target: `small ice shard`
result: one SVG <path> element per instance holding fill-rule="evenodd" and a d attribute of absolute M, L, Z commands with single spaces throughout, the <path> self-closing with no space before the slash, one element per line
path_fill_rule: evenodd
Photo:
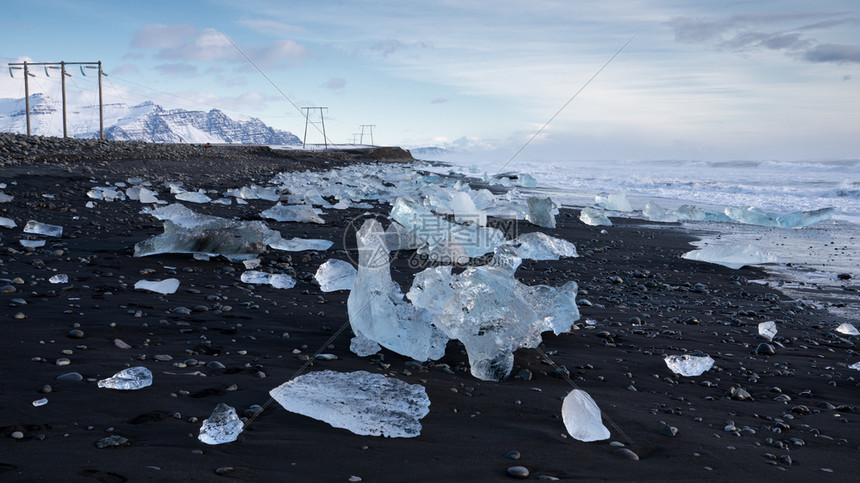
<path fill-rule="evenodd" d="M 745 265 L 753 265 L 776 262 L 777 258 L 756 245 L 750 244 L 745 246 L 739 245 L 731 245 L 711 246 L 690 251 L 683 254 L 682 258 L 718 264 L 734 269 L 738 269 Z"/>
<path fill-rule="evenodd" d="M 145 367 L 137 366 L 121 370 L 109 378 L 99 380 L 97 384 L 99 388 L 103 388 L 121 390 L 137 390 L 151 385 L 153 376 L 150 370 Z"/>
<path fill-rule="evenodd" d="M 289 275 L 285 274 L 274 274 L 258 271 L 249 270 L 242 273 L 240 279 L 243 283 L 270 285 L 275 288 L 282 289 L 286 289 L 293 288 L 297 281 Z"/>
<path fill-rule="evenodd" d="M 454 214 L 456 222 L 476 225 L 484 227 L 487 222 L 487 215 L 482 211 L 478 210 L 469 194 L 464 192 L 455 192 L 452 196 L 450 207 Z"/>
<path fill-rule="evenodd" d="M 350 339 L 350 351 L 359 356 L 360 357 L 364 357 L 376 354 L 377 353 L 382 350 L 381 346 L 375 342 L 359 334 Z"/>
<path fill-rule="evenodd" d="M 324 208 L 331 208 L 331 204 L 324 199 L 322 197 L 320 193 L 317 189 L 310 189 L 304 194 L 303 198 L 303 202 L 308 205 L 314 206 L 318 206 Z"/>
<path fill-rule="evenodd" d="M 776 325 L 774 321 L 766 321 L 758 324 L 758 331 L 761 336 L 765 338 L 770 342 L 777 333 L 777 329 Z"/>
<path fill-rule="evenodd" d="M 834 208 L 825 208 L 816 210 L 784 214 L 768 213 L 754 207 L 750 206 L 748 207 L 725 207 L 725 214 L 735 221 L 742 223 L 763 226 L 768 226 L 786 228 L 798 228 L 829 220 L 834 214 Z"/>
<path fill-rule="evenodd" d="M 699 376 L 706 371 L 712 368 L 714 361 L 710 356 L 695 356 L 686 354 L 684 355 L 676 355 L 666 356 L 664 360 L 669 369 L 678 374 L 689 377 Z"/>
<path fill-rule="evenodd" d="M 174 203 L 169 205 L 156 208 L 145 208 L 140 212 L 143 214 L 148 214 L 162 221 L 170 221 L 182 228 L 194 228 L 201 225 L 224 219 L 209 215 L 200 214 L 180 203 Z"/>
<path fill-rule="evenodd" d="M 40 407 L 45 405 L 49 402 L 47 398 L 41 398 L 43 399 L 34 400 L 31 404 L 35 407 Z"/>
<path fill-rule="evenodd" d="M 537 182 L 535 178 L 528 174 L 521 174 L 518 176 L 517 183 L 518 185 L 525 188 L 534 188 L 537 186 Z"/>
<path fill-rule="evenodd" d="M 223 403 L 219 403 L 213 411 L 209 418 L 204 420 L 199 431 L 198 440 L 206 444 L 213 445 L 227 443 L 235 441 L 243 430 L 243 422 L 239 418 L 234 408 Z"/>
<path fill-rule="evenodd" d="M 271 201 L 279 201 L 279 196 L 277 192 L 274 188 L 261 187 L 256 185 L 252 185 L 249 187 L 244 187 L 237 189 L 228 190 L 225 195 L 245 200 L 260 199 Z"/>
<path fill-rule="evenodd" d="M 595 205 L 606 210 L 621 212 L 629 212 L 634 211 L 626 198 L 626 192 L 622 190 L 622 191 L 615 193 L 600 193 L 595 196 Z"/>
<path fill-rule="evenodd" d="M 279 202 L 272 207 L 261 212 L 260 216 L 264 218 L 272 219 L 279 222 L 288 222 L 313 223 L 324 224 L 325 222 L 317 213 L 312 206 L 306 205 L 283 205 Z"/>
<path fill-rule="evenodd" d="M 258 258 L 254 258 L 256 259 L 245 260 L 242 262 L 244 267 L 249 270 L 254 269 L 259 267 L 262 261 Z"/>
<path fill-rule="evenodd" d="M 678 218 L 680 220 L 719 222 L 731 222 L 734 221 L 723 212 L 716 212 L 696 207 L 698 206 L 686 204 L 679 207 L 674 213 Z"/>
<path fill-rule="evenodd" d="M 272 249 L 284 251 L 302 251 L 311 250 L 322 251 L 327 250 L 334 244 L 332 241 L 319 239 L 309 239 L 293 238 L 288 240 L 282 238 L 269 245 Z"/>
<path fill-rule="evenodd" d="M 331 206 L 331 208 L 341 210 L 347 209 L 350 206 L 349 201 L 344 199 L 345 200 L 340 200 L 335 204 Z"/>
<path fill-rule="evenodd" d="M 362 435 L 410 438 L 420 436 L 421 426 L 419 420 L 429 413 L 430 401 L 423 386 L 416 384 L 409 384 L 394 378 L 364 371 L 342 373 L 325 370 L 301 375 L 271 390 L 269 395 L 289 411 L 328 423 L 333 427 L 346 429 L 355 434 Z"/>
<path fill-rule="evenodd" d="M 274 243 L 281 238 L 280 233 L 270 229 L 261 221 L 239 221 L 200 215 L 200 218 L 179 216 L 178 221 L 189 228 L 187 228 L 169 220 L 164 220 L 164 234 L 134 244 L 134 257 L 141 257 L 164 253 L 219 254 L 233 261 L 255 258 L 266 250 L 267 245 Z"/>
<path fill-rule="evenodd" d="M 180 283 L 178 279 L 174 278 L 170 278 L 160 281 L 155 281 L 141 280 L 135 283 L 134 289 L 139 289 L 146 290 L 166 295 L 175 293 L 178 288 Z"/>
<path fill-rule="evenodd" d="M 207 203 L 211 201 L 210 197 L 206 195 L 205 191 L 201 190 L 196 192 L 185 192 L 176 194 L 175 197 L 177 200 L 200 204 Z"/>
<path fill-rule="evenodd" d="M 15 221 L 9 218 L 1 217 L 0 218 L 0 227 L 6 228 L 9 229 L 15 228 L 17 225 Z"/>
<path fill-rule="evenodd" d="M 160 203 L 161 201 L 157 198 L 156 193 L 146 188 L 141 187 L 138 194 L 138 200 L 142 203 L 146 204 L 155 203 Z"/>
<path fill-rule="evenodd" d="M 557 260 L 561 257 L 578 257 L 574 243 L 547 235 L 541 232 L 524 233 L 508 243 L 514 245 L 523 259 L 540 260 Z"/>
<path fill-rule="evenodd" d="M 585 207 L 581 211 L 579 219 L 584 223 L 591 226 L 612 226 L 612 224 L 608 217 L 606 216 L 604 211 L 589 207 Z"/>
<path fill-rule="evenodd" d="M 68 275 L 66 274 L 57 274 L 49 278 L 49 282 L 53 284 L 61 284 L 68 283 Z"/>
<path fill-rule="evenodd" d="M 46 243 L 45 240 L 38 240 L 22 239 L 18 241 L 23 247 L 28 248 L 37 248 L 44 247 Z"/>
<path fill-rule="evenodd" d="M 849 368 L 852 369 L 860 371 L 860 362 L 856 362 L 856 363 L 850 365 Z"/>
<path fill-rule="evenodd" d="M 652 201 L 648 201 L 643 210 L 643 214 L 649 221 L 666 222 L 675 222 L 679 221 L 679 217 L 668 210 L 658 205 Z"/>
<path fill-rule="evenodd" d="M 838 326 L 835 330 L 840 333 L 847 335 L 854 336 L 860 335 L 860 331 L 856 327 L 850 323 L 845 322 Z"/>
<path fill-rule="evenodd" d="M 15 197 L 1 192 L 0 193 L 0 203 L 6 203 L 11 202 L 14 198 Z"/>
<path fill-rule="evenodd" d="M 350 290 L 353 285 L 357 271 L 353 265 L 345 261 L 337 259 L 330 259 L 321 265 L 314 276 L 314 279 L 319 283 L 321 291 L 325 292 L 329 292 L 341 290 Z"/>
<path fill-rule="evenodd" d="M 599 407 L 587 392 L 574 388 L 564 399 L 562 407 L 562 418 L 567 431 L 573 438 L 583 442 L 601 441 L 610 438 L 610 432 L 603 424 Z"/>
<path fill-rule="evenodd" d="M 535 225 L 547 228 L 556 228 L 556 223 L 555 214 L 558 213 L 556 204 L 549 198 L 530 197 L 526 200 L 528 208 L 528 213 L 526 216 L 526 220 Z"/>
<path fill-rule="evenodd" d="M 61 226 L 46 224 L 33 220 L 29 220 L 23 228 L 23 233 L 36 234 L 55 237 L 59 237 L 62 235 L 63 227 Z"/>
<path fill-rule="evenodd" d="M 232 199 L 230 198 L 219 198 L 212 201 L 212 204 L 215 204 L 228 206 L 232 204 Z"/>
<path fill-rule="evenodd" d="M 88 201 L 85 205 L 85 207 L 91 209 L 95 207 L 95 205 L 92 201 Z"/>

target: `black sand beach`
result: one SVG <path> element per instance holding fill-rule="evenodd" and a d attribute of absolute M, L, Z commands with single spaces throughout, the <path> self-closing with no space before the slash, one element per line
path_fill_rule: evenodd
<path fill-rule="evenodd" d="M 162 222 L 141 213 L 139 201 L 100 202 L 86 209 L 88 189 L 138 176 L 149 182 L 180 181 L 193 188 L 223 190 L 264 183 L 280 171 L 320 169 L 378 158 L 370 154 L 324 156 L 259 148 L 141 145 L 105 148 L 95 142 L 36 141 L 9 135 L 0 139 L 0 181 L 14 200 L 0 204 L 0 216 L 15 220 L 17 228 L 0 230 L 0 402 L 0 478 L 5 480 L 84 481 L 351 481 L 499 481 L 513 465 L 528 468 L 528 478 L 629 481 L 855 480 L 858 466 L 858 372 L 846 367 L 860 360 L 852 338 L 832 331 L 842 321 L 752 281 L 767 277 L 763 270 L 747 267 L 737 270 L 681 259 L 693 238 L 652 222 L 616 218 L 606 233 L 578 221 L 578 211 L 562 210 L 556 230 L 521 224 L 518 231 L 540 231 L 574 242 L 580 257 L 553 261 L 524 261 L 515 275 L 522 283 L 556 285 L 577 280 L 582 318 L 568 335 L 545 334 L 539 350 L 518 350 L 511 378 L 494 384 L 471 377 L 464 349 L 454 340 L 440 361 L 418 363 L 386 350 L 363 359 L 349 351 L 350 329 L 325 344 L 347 321 L 346 291 L 323 294 L 310 278 L 322 262 L 354 249 L 354 236 L 342 241 L 351 221 L 369 211 L 385 215 L 392 207 L 377 203 L 374 209 L 327 210 L 324 225 L 268 222 L 286 237 L 319 238 L 336 242 L 328 252 L 264 252 L 260 270 L 293 274 L 299 283 L 287 290 L 245 284 L 238 280 L 244 266 L 219 258 L 201 262 L 186 254 L 133 258 L 133 244 L 162 232 Z M 370 371 L 424 386 L 432 403 L 419 437 L 409 439 L 360 436 L 287 411 L 269 400 L 269 390 L 288 380 L 319 349 L 338 358 L 314 361 L 306 370 Z M 561 400 L 572 388 L 559 370 L 595 399 L 613 436 L 607 441 L 585 444 L 567 436 L 561 417 Z M 241 416 L 254 405 L 266 406 L 235 442 L 211 447 L 196 440 L 200 425 L 220 402 L 235 407 Z M 153 386 L 135 392 L 98 389 L 96 381 L 138 364 L 154 372 Z M 714 368 L 698 377 L 675 376 L 665 365 L 662 355 L 699 352 L 716 359 Z M 250 200 L 247 205 L 187 205 L 201 213 L 253 221 L 272 201 Z M 29 219 L 64 226 L 63 235 L 36 249 L 21 247 L 22 227 Z M 164 295 L 133 289 L 135 281 L 178 277 L 181 284 L 176 294 Z M 393 278 L 407 291 L 416 269 L 409 266 L 407 253 L 399 253 L 392 266 Z M 757 323 L 775 320 L 780 331 L 768 349 L 757 332 Z M 99 448 L 97 443 L 112 434 L 122 437 L 118 446 Z M 68 284 L 50 284 L 53 274 L 69 274 Z M 84 377 L 78 382 L 57 379 L 73 371 Z M 617 441 L 638 456 L 638 461 L 624 456 Z M 44 398 L 49 402 L 36 408 L 31 402 Z M 162 186 L 159 197 L 174 201 Z M 750 397 L 737 398 L 741 387 Z M 117 338 L 132 348 L 119 348 Z"/>

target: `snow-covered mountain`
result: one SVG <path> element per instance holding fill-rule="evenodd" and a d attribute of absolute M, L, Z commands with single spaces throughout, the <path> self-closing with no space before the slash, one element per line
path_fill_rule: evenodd
<path fill-rule="evenodd" d="M 273 129 L 254 117 L 236 121 L 215 108 L 207 112 L 178 109 L 168 110 L 148 101 L 134 106 L 121 103 L 104 105 L 104 129 L 106 138 L 112 140 L 133 140 L 153 142 L 180 143 L 288 144 L 301 144 L 301 140 L 291 132 Z M 30 96 L 30 111 L 31 133 L 36 135 L 63 136 L 61 102 L 38 92 Z M 69 137 L 84 138 L 97 138 L 99 127 L 98 105 L 92 106 L 67 106 L 67 129 Z M 7 99 L 0 99 L 0 132 L 26 133 L 25 105 L 24 99 Z"/>

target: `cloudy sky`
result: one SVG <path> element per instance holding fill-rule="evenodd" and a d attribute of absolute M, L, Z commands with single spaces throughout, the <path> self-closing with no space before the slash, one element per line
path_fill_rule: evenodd
<path fill-rule="evenodd" d="M 303 135 L 304 119 L 296 107 L 325 106 L 327 136 L 336 143 L 350 142 L 363 124 L 372 125 L 376 144 L 469 146 L 471 150 L 494 149 L 497 156 L 511 156 L 552 119 L 519 156 L 533 160 L 550 159 L 823 159 L 860 158 L 860 3 L 855 0 L 655 1 L 491 0 L 321 0 L 165 1 L 127 2 L 84 0 L 0 0 L 0 62 L 103 61 L 107 101 L 135 104 L 149 99 L 167 108 L 220 109 L 232 116 L 254 116 L 273 126 Z M 96 80 L 71 70 L 69 97 L 84 102 L 93 99 Z M 23 97 L 22 75 L 0 80 L 0 97 Z M 56 91 L 58 79 L 36 69 L 32 90 Z M 601 71 L 604 65 L 629 41 L 628 45 Z"/>

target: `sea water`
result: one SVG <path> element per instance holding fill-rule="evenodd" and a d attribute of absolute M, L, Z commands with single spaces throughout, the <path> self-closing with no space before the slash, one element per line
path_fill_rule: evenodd
<path fill-rule="evenodd" d="M 525 196 L 537 193 L 551 196 L 564 207 L 579 208 L 592 206 L 597 193 L 614 193 L 624 190 L 635 212 L 621 216 L 642 217 L 641 211 L 649 200 L 672 211 L 685 203 L 720 212 L 727 206 L 754 206 L 768 212 L 786 213 L 832 207 L 836 211 L 832 220 L 799 229 L 773 228 L 732 223 L 684 222 L 676 228 L 697 234 L 701 238 L 695 245 L 706 246 L 755 243 L 778 257 L 778 262 L 763 267 L 773 275 L 768 281 L 761 281 L 775 286 L 793 298 L 825 308 L 834 315 L 860 319 L 860 292 L 856 291 L 860 268 L 860 160 L 778 162 L 774 161 L 571 161 L 557 160 L 541 162 L 499 159 L 467 159 L 443 156 L 439 160 L 452 165 L 447 167 L 427 166 L 428 170 L 439 172 L 452 171 L 474 177 L 527 173 L 537 181 L 537 188 L 518 188 Z"/>

